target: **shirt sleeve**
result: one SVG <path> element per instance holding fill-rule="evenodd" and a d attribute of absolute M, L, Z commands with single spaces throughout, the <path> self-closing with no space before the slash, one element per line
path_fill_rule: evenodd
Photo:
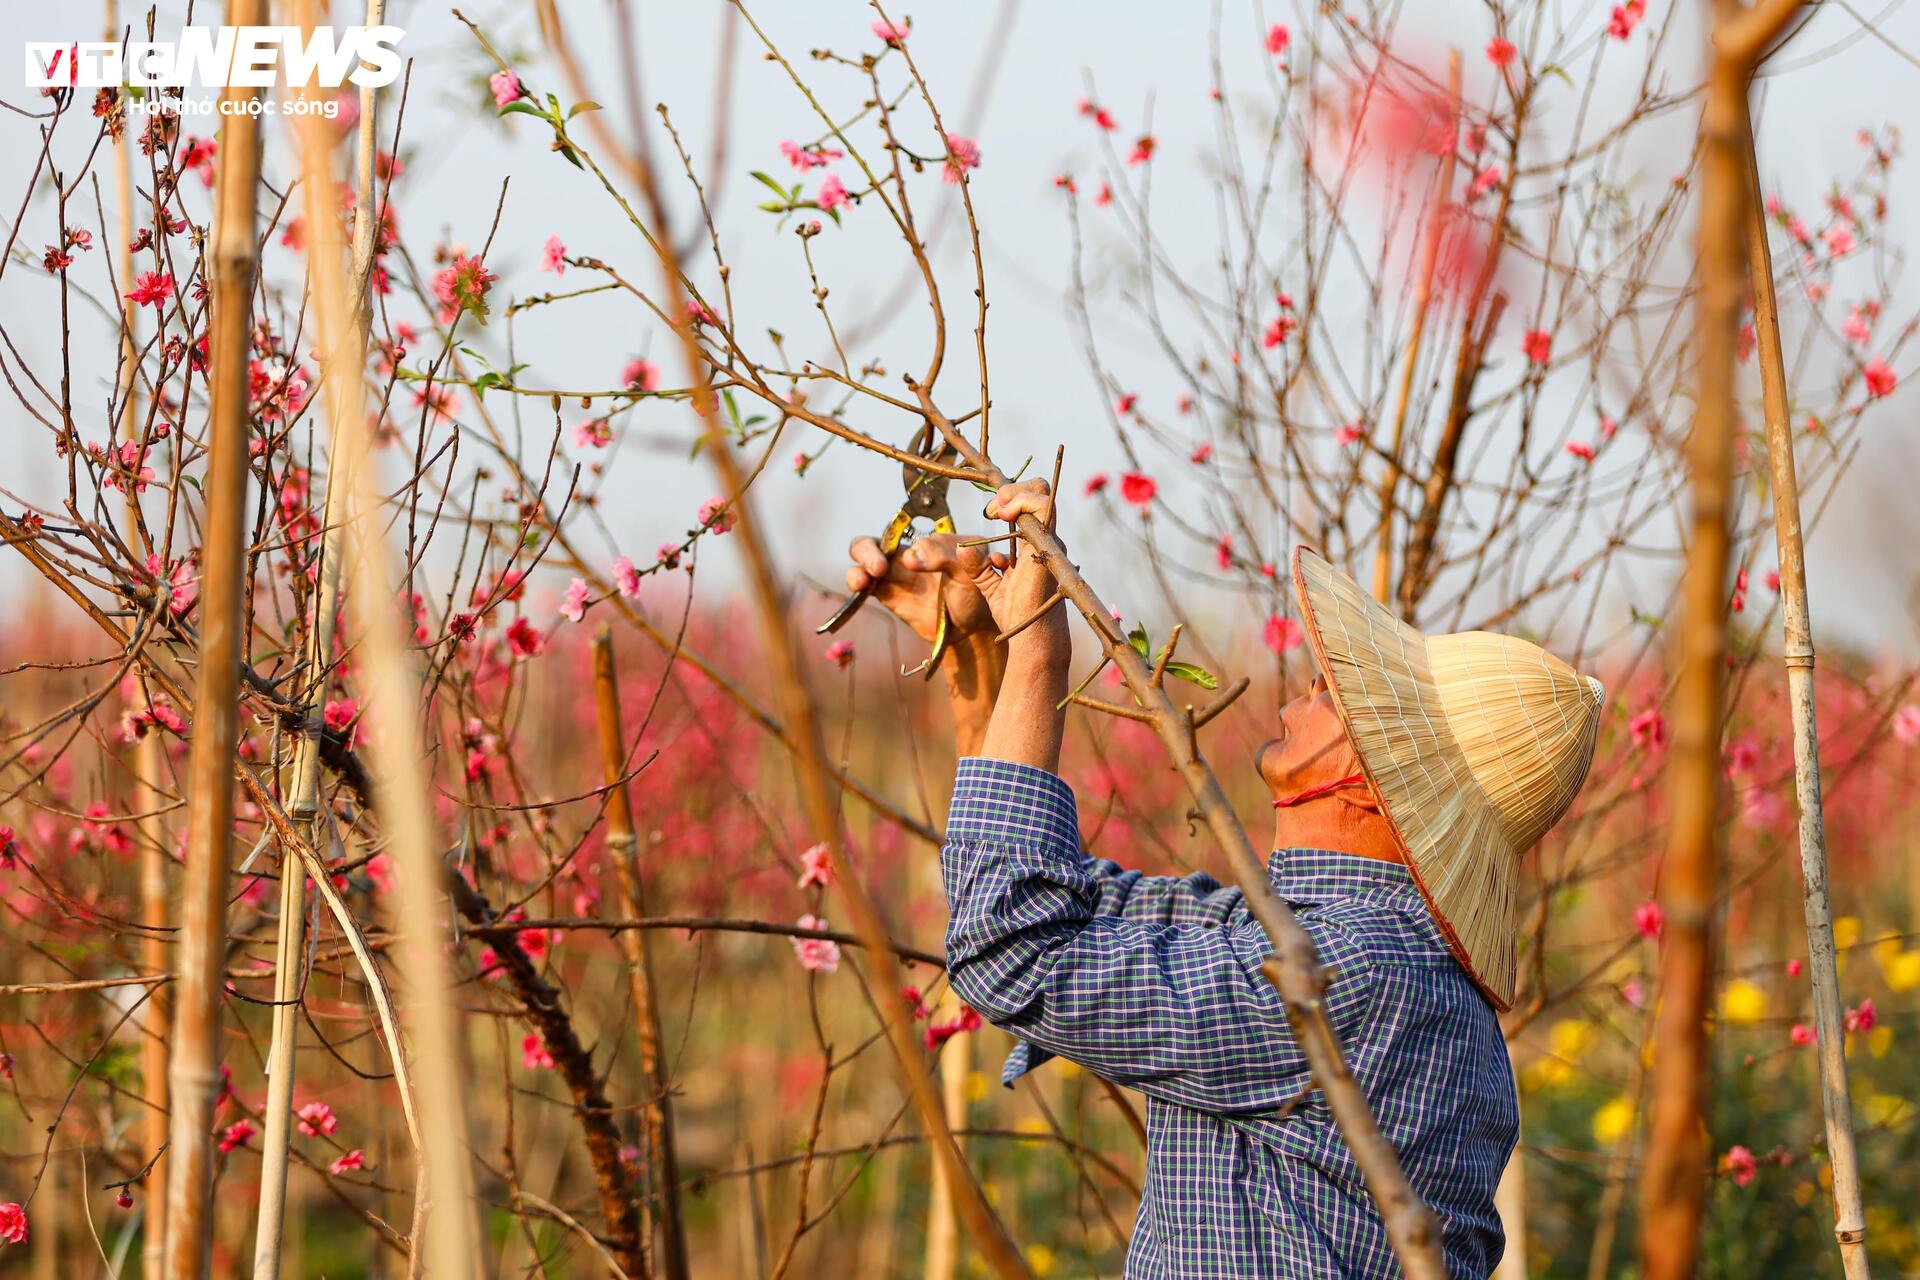
<path fill-rule="evenodd" d="M 1284 1106 L 1308 1079 L 1308 1067 L 1285 1019 L 1281 1000 L 1259 970 L 1269 945 L 1257 922 L 1155 924 L 1102 912 L 1111 883 L 1079 849 L 1074 795 L 1064 782 L 1046 771 L 1000 761 L 967 758 L 959 765 L 942 860 L 951 913 L 946 942 L 951 980 L 957 993 L 990 1021 L 1039 1049 L 1064 1056 L 1111 1080 L 1177 1104 L 1218 1113 L 1258 1113 Z M 1371 973 L 1363 954 L 1335 930 L 1317 936 L 1326 963 L 1336 968 L 1327 1003 L 1336 1028 L 1349 1026 L 1371 996 Z"/>

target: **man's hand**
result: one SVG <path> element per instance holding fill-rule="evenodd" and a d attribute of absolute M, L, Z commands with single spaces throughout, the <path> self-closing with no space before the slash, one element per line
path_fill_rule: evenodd
<path fill-rule="evenodd" d="M 1054 591 L 1053 577 L 1035 557 L 961 546 L 958 535 L 944 534 L 921 538 L 889 560 L 872 537 L 857 538 L 849 548 L 853 564 L 845 573 L 848 589 L 857 592 L 872 585 L 874 598 L 930 644 L 936 634 L 942 602 L 950 618 L 949 637 L 952 642 L 983 636 L 990 638 L 1028 618 Z M 1013 523 L 1028 513 L 1045 522 L 1052 511 L 1047 483 L 1038 479 L 1002 487 L 985 507 L 986 518 Z M 1065 611 L 1058 610 L 1021 633 L 1038 632 L 1032 641 L 1065 639 Z"/>
<path fill-rule="evenodd" d="M 952 699 L 958 752 L 966 756 L 979 753 L 1010 656 L 1028 676 L 1041 671 L 1064 673 L 1070 653 L 1066 611 L 1058 606 L 1003 646 L 996 636 L 1032 615 L 1054 590 L 1052 575 L 1032 556 L 960 546 L 956 535 L 934 535 L 920 539 L 889 560 L 872 537 L 857 538 L 849 549 L 853 563 L 845 574 L 848 588 L 856 592 L 872 584 L 874 598 L 930 644 L 937 630 L 941 605 L 948 611 L 951 653 L 943 665 Z M 1012 522 L 1027 513 L 1048 520 L 1052 505 L 1046 482 L 1035 480 L 1003 487 L 986 506 L 986 518 Z"/>
<path fill-rule="evenodd" d="M 989 640 L 998 632 L 991 610 L 974 580 L 975 575 L 1007 564 L 1006 556 L 987 557 L 977 548 L 959 549 L 956 535 L 934 535 L 922 538 L 889 559 L 872 536 L 855 539 L 850 548 L 851 565 L 846 572 L 847 587 L 854 593 L 873 585 L 873 598 L 905 623 L 924 641 L 931 645 L 936 633 L 942 601 L 950 618 L 949 639 L 954 643 L 983 636 Z"/>

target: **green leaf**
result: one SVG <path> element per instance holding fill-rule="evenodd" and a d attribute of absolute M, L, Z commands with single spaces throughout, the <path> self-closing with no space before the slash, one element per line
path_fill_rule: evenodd
<path fill-rule="evenodd" d="M 788 211 L 788 206 L 782 201 L 766 201 L 757 206 L 761 210 L 773 213 L 784 213 Z"/>
<path fill-rule="evenodd" d="M 1541 78 L 1550 75 L 1557 75 L 1571 88 L 1575 87 L 1573 79 L 1567 71 L 1559 66 L 1550 64 L 1542 69 L 1540 73 Z"/>
<path fill-rule="evenodd" d="M 524 100 L 517 100 L 504 107 L 497 109 L 497 115 L 503 115 L 512 113 L 527 114 L 538 118 L 552 120 L 548 114 L 532 104 Z"/>
<path fill-rule="evenodd" d="M 841 216 L 837 208 L 824 211 L 837 226 L 841 225 Z"/>
<path fill-rule="evenodd" d="M 779 197 L 783 204 L 789 199 L 788 191 L 767 174 L 761 171 L 751 171 L 750 176 L 757 180 L 769 188 Z"/>
<path fill-rule="evenodd" d="M 566 119 L 570 119 L 583 112 L 601 110 L 600 104 L 589 100 L 577 104 L 568 111 Z"/>
<path fill-rule="evenodd" d="M 565 158 L 577 168 L 584 170 L 585 167 L 574 152 L 572 148 L 564 145 L 558 149 Z"/>
<path fill-rule="evenodd" d="M 1169 661 L 1165 669 L 1166 674 L 1191 682 L 1207 690 L 1216 690 L 1219 686 L 1219 680 L 1216 675 L 1196 665 L 1180 661 Z"/>
<path fill-rule="evenodd" d="M 1127 637 L 1130 645 L 1143 660 L 1147 659 L 1150 651 L 1150 641 L 1143 626 L 1138 625 L 1129 631 Z"/>
<path fill-rule="evenodd" d="M 490 370 L 474 380 L 472 386 L 477 398 L 483 400 L 485 391 L 493 387 L 506 385 L 506 380 L 500 373 Z"/>

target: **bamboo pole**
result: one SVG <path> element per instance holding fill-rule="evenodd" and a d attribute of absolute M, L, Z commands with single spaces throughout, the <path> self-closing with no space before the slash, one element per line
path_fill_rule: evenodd
<path fill-rule="evenodd" d="M 1373 597 L 1382 603 L 1390 601 L 1392 589 L 1392 560 L 1395 498 L 1401 482 L 1407 418 L 1432 295 L 1432 285 L 1452 190 L 1457 148 L 1449 146 L 1441 164 L 1435 202 L 1428 214 L 1415 289 L 1413 325 L 1405 351 L 1397 395 L 1395 417 L 1387 467 L 1379 488 L 1380 522 L 1373 577 Z M 1461 69 L 1459 50 L 1448 50 L 1448 104 L 1450 128 L 1458 128 Z"/>
<path fill-rule="evenodd" d="M 642 1085 L 650 1101 L 640 1112 L 650 1187 L 658 1202 L 659 1249 L 656 1272 L 670 1280 L 687 1280 L 688 1266 L 670 1094 L 671 1078 L 663 1052 L 647 930 L 626 930 L 617 935 L 626 960 L 638 1039 Z M 605 781 L 609 784 L 606 845 L 616 871 L 620 911 L 628 917 L 641 917 L 646 900 L 639 871 L 630 797 L 623 779 L 627 769 L 627 748 L 622 725 L 612 643 L 609 629 L 603 623 L 592 640 L 595 704 Z M 653 1198 L 642 1199 L 650 1218 Z M 642 1237 L 652 1242 L 649 1226 Z"/>
<path fill-rule="evenodd" d="M 1744 157 L 1747 183 L 1746 236 L 1767 435 L 1783 623 L 1783 645 L 1793 734 L 1803 894 L 1821 1094 L 1832 1179 L 1835 1231 L 1847 1280 L 1869 1280 L 1866 1229 L 1851 1107 L 1829 890 L 1814 682 L 1815 651 L 1811 631 L 1794 445 L 1770 250 L 1750 118 L 1746 122 Z"/>
<path fill-rule="evenodd" d="M 264 1114 L 260 1196 L 256 1216 L 254 1280 L 277 1280 L 284 1232 L 285 1199 L 290 1153 L 306 904 L 304 889 L 307 878 L 296 851 L 282 847 L 280 863 L 281 885 L 279 929 L 276 939 L 275 1004 L 268 1056 L 269 1092 Z M 319 794 L 319 746 L 339 601 L 345 530 L 339 516 L 347 479 L 339 474 L 339 440 L 332 440 L 322 518 L 323 536 L 314 603 L 303 661 L 300 735 L 291 768 L 288 809 L 308 846 L 326 848 L 326 820 Z M 363 350 L 369 310 L 364 306 L 368 266 L 372 258 L 376 220 L 373 165 L 376 137 L 377 89 L 364 85 L 359 94 L 356 215 L 352 251 L 353 302 Z M 365 26 L 381 23 L 385 0 L 367 0 Z"/>
<path fill-rule="evenodd" d="M 188 843 L 179 936 L 179 981 L 172 1026 L 170 1160 L 164 1274 L 171 1280 L 196 1280 L 208 1272 L 212 1239 L 212 1131 L 218 1091 L 229 848 L 233 817 L 233 763 L 238 737 L 239 671 L 244 649 L 242 606 L 246 548 L 251 292 L 257 264 L 255 213 L 259 164 L 259 118 L 243 109 L 221 117 L 215 193 L 216 217 L 211 246 L 211 362 L 206 503 L 199 610 L 200 645 L 188 770 Z M 230 0 L 226 18 L 231 25 L 259 25 L 264 16 L 261 0 Z M 230 86 L 222 101 L 243 105 L 256 97 L 256 90 Z"/>
<path fill-rule="evenodd" d="M 364 349 L 358 340 L 341 240 L 332 164 L 335 129 L 317 110 L 321 94 L 311 83 L 300 90 L 308 110 L 298 118 L 310 270 L 333 455 L 333 479 L 345 478 L 350 597 L 363 646 L 365 688 L 375 721 L 370 739 L 377 805 L 394 859 L 397 883 L 396 922 L 412 1005 L 411 1032 L 418 1058 L 423 1150 L 410 1269 L 446 1278 L 479 1275 L 481 1256 L 470 1188 L 466 1099 L 447 947 L 442 872 L 428 800 L 429 784 L 414 716 L 420 696 L 400 626 L 387 550 L 378 534 L 380 512 L 367 457 L 369 446 L 363 379 Z M 298 0 L 298 24 L 311 34 L 317 18 L 317 0 Z"/>
<path fill-rule="evenodd" d="M 158 1278 L 164 1270 L 167 1159 L 164 1151 L 169 1137 L 169 1060 L 171 991 L 164 986 L 152 991 L 143 1014 L 142 1091 L 147 1105 L 140 1121 L 140 1144 L 153 1161 L 145 1180 L 142 1240 L 142 1274 Z M 165 928 L 168 917 L 166 825 L 157 814 L 165 803 L 166 745 L 160 734 L 150 732 L 137 743 L 134 760 L 136 832 L 139 855 L 140 919 L 147 928 L 140 941 L 141 962 L 148 972 L 166 971 L 171 962 Z M 119 388 L 120 441 L 132 440 L 138 419 L 137 334 L 139 307 L 124 296 L 121 301 L 121 339 Z M 133 187 L 130 152 L 123 127 L 113 144 L 117 210 L 117 273 L 120 280 L 133 279 Z M 137 484 L 125 488 L 125 542 L 137 557 L 147 552 Z M 116 0 L 104 0 L 104 40 L 120 36 Z"/>
<path fill-rule="evenodd" d="M 1667 780 L 1671 816 L 1662 879 L 1665 926 L 1653 1066 L 1653 1108 L 1641 1188 L 1641 1256 L 1647 1280 L 1681 1280 L 1694 1274 L 1698 1258 L 1703 1201 L 1709 1169 L 1703 1093 L 1710 1065 L 1707 1026 L 1713 984 L 1713 918 L 1718 887 L 1717 835 L 1734 436 L 1736 335 L 1745 288 L 1743 252 L 1747 182 L 1743 157 L 1747 94 L 1757 61 L 1797 7 L 1796 0 L 1770 0 L 1752 9 L 1721 0 L 1712 32 L 1712 59 L 1700 123 L 1702 177 L 1698 343 L 1701 391 L 1691 438 L 1692 528 L 1675 653 L 1674 733 Z"/>

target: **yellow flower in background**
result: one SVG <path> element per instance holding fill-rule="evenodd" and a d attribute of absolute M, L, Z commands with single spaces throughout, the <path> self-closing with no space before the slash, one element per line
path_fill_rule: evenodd
<path fill-rule="evenodd" d="M 1833 920 L 1833 932 L 1836 948 L 1843 949 L 1851 947 L 1858 942 L 1861 932 L 1861 921 L 1856 916 L 1844 916 Z"/>
<path fill-rule="evenodd" d="M 1051 1133 L 1049 1126 L 1041 1118 L 1029 1116 L 1018 1121 L 1015 1126 L 1015 1132 L 1025 1135 L 1036 1135 Z"/>
<path fill-rule="evenodd" d="M 1635 1112 L 1633 1100 L 1623 1095 L 1612 1099 L 1597 1110 L 1592 1121 L 1592 1129 L 1595 1140 L 1602 1146 L 1613 1146 L 1626 1137 L 1632 1129 Z"/>
<path fill-rule="evenodd" d="M 1903 951 L 1898 935 L 1889 933 L 1872 943 L 1871 954 L 1883 970 Z"/>
<path fill-rule="evenodd" d="M 970 1071 L 966 1077 L 964 1093 L 968 1102 L 980 1102 L 987 1096 L 990 1086 L 989 1079 L 984 1073 L 977 1071 Z"/>
<path fill-rule="evenodd" d="M 1733 1023 L 1754 1023 L 1766 1016 L 1768 1002 L 1764 991 L 1751 981 L 1741 978 L 1727 982 L 1721 994 L 1721 1012 L 1727 1021 Z"/>
<path fill-rule="evenodd" d="M 1045 1277 L 1050 1275 L 1056 1270 L 1056 1259 L 1052 1250 L 1046 1245 L 1037 1242 L 1028 1245 L 1025 1250 L 1026 1259 L 1029 1267 L 1036 1277 Z"/>
<path fill-rule="evenodd" d="M 1581 1019 L 1562 1019 L 1555 1023 L 1550 1032 L 1550 1047 L 1554 1055 L 1569 1062 L 1576 1061 L 1592 1043 L 1594 1030 L 1591 1024 Z"/>
<path fill-rule="evenodd" d="M 1894 991 L 1903 992 L 1920 986 L 1920 951 L 1909 951 L 1901 950 L 1880 960 L 1887 986 Z"/>
<path fill-rule="evenodd" d="M 1870 1055 L 1876 1059 L 1885 1057 L 1893 1044 L 1893 1031 L 1890 1026 L 1882 1024 L 1874 1027 L 1867 1035 L 1867 1049 Z"/>
<path fill-rule="evenodd" d="M 1573 1077 L 1574 1071 L 1570 1065 L 1554 1057 L 1541 1057 L 1530 1064 L 1522 1071 L 1522 1085 L 1529 1092 L 1552 1088 L 1567 1084 Z"/>
<path fill-rule="evenodd" d="M 1897 1096 L 1882 1094 L 1874 1094 L 1866 1098 L 1860 1108 L 1860 1114 L 1867 1124 L 1874 1127 L 1894 1128 L 1904 1124 L 1912 1118 L 1913 1110 L 1905 1100 Z"/>

